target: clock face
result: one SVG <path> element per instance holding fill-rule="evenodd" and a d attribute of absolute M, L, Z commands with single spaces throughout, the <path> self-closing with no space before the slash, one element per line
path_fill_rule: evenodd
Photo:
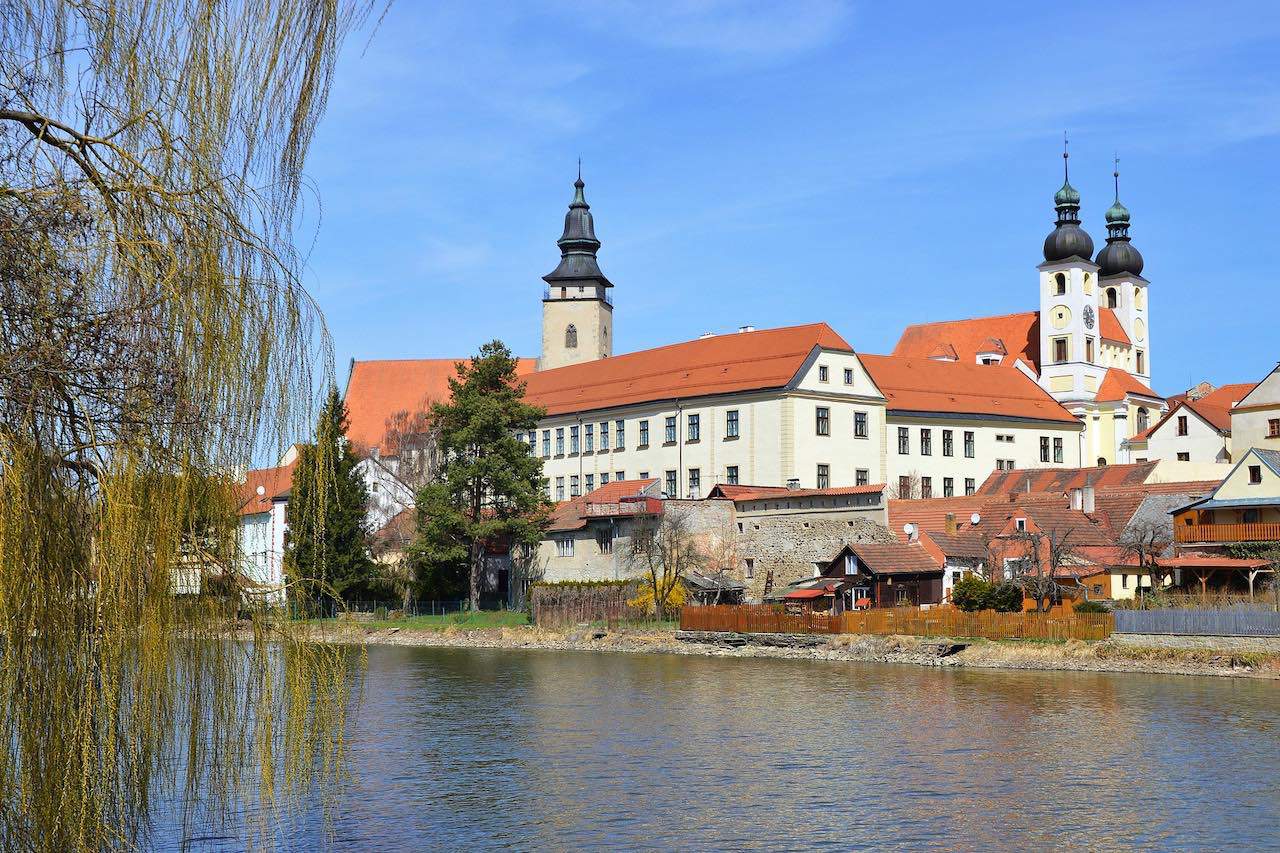
<path fill-rule="evenodd" d="M 1086 328 L 1091 329 L 1094 327 L 1095 317 L 1094 309 L 1090 306 L 1085 306 L 1083 313 L 1083 318 Z"/>

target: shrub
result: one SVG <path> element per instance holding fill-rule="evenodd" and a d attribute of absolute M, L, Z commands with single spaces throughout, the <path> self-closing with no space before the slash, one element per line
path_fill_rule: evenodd
<path fill-rule="evenodd" d="M 1075 603 L 1073 610 L 1077 613 L 1106 613 L 1111 612 L 1111 608 L 1101 601 L 1085 600 Z"/>
<path fill-rule="evenodd" d="M 987 607 L 1000 612 L 1020 612 L 1023 607 L 1023 591 L 1018 585 L 1006 582 L 992 586 L 987 597 Z"/>
<path fill-rule="evenodd" d="M 975 612 L 986 608 L 989 597 L 991 593 L 992 585 L 976 575 L 969 575 L 956 582 L 952 592 L 952 601 L 955 606 L 966 612 Z"/>

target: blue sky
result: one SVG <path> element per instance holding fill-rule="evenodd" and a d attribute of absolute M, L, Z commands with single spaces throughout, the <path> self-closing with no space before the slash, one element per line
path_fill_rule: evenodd
<path fill-rule="evenodd" d="M 363 33 L 348 45 L 307 168 L 319 196 L 310 200 L 300 240 L 310 251 L 305 278 L 333 333 L 341 382 L 349 358 L 462 357 L 496 336 L 524 356 L 540 349 L 541 276 L 551 270 L 579 155 L 600 240 L 601 266 L 615 284 L 615 351 L 629 351 L 736 328 L 827 321 L 861 352 L 888 352 L 907 323 L 1032 310 L 1041 245 L 1053 222 L 1052 193 L 1061 185 L 1061 131 L 1072 133 L 1072 183 L 1082 192 L 1084 224 L 1101 247 L 1114 151 L 1121 157 L 1121 189 L 1151 284 L 1153 385 L 1168 395 L 1204 378 L 1217 383 L 1258 379 L 1276 363 L 1280 294 L 1275 268 L 1280 187 L 1280 6 L 1273 3 L 884 3 L 807 0 L 773 3 L 720 0 L 567 0 L 499 3 L 397 0 L 372 39 Z"/>

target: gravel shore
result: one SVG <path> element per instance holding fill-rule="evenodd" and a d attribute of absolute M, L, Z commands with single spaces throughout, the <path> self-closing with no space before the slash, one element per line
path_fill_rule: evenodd
<path fill-rule="evenodd" d="M 351 626 L 313 628 L 312 639 L 322 642 L 409 646 L 564 650 L 602 652 L 692 655 L 747 658 L 773 658 L 902 663 L 926 666 L 1145 673 L 1259 678 L 1280 680 L 1280 655 L 1234 651 L 1151 649 L 1106 642 L 1088 643 L 1074 640 L 1063 643 L 970 640 L 952 641 L 918 637 L 853 635 L 795 637 L 758 635 L 742 646 L 704 635 L 692 641 L 669 631 L 622 630 L 613 632 L 586 627 L 556 631 L 530 627 L 475 630 L 441 630 L 379 629 Z"/>

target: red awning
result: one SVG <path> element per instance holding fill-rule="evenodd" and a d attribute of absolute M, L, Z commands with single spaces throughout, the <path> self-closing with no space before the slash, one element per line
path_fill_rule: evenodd
<path fill-rule="evenodd" d="M 786 594 L 784 599 L 811 599 L 821 597 L 829 594 L 827 589 L 823 588 L 816 588 L 814 589 L 799 589 Z"/>

